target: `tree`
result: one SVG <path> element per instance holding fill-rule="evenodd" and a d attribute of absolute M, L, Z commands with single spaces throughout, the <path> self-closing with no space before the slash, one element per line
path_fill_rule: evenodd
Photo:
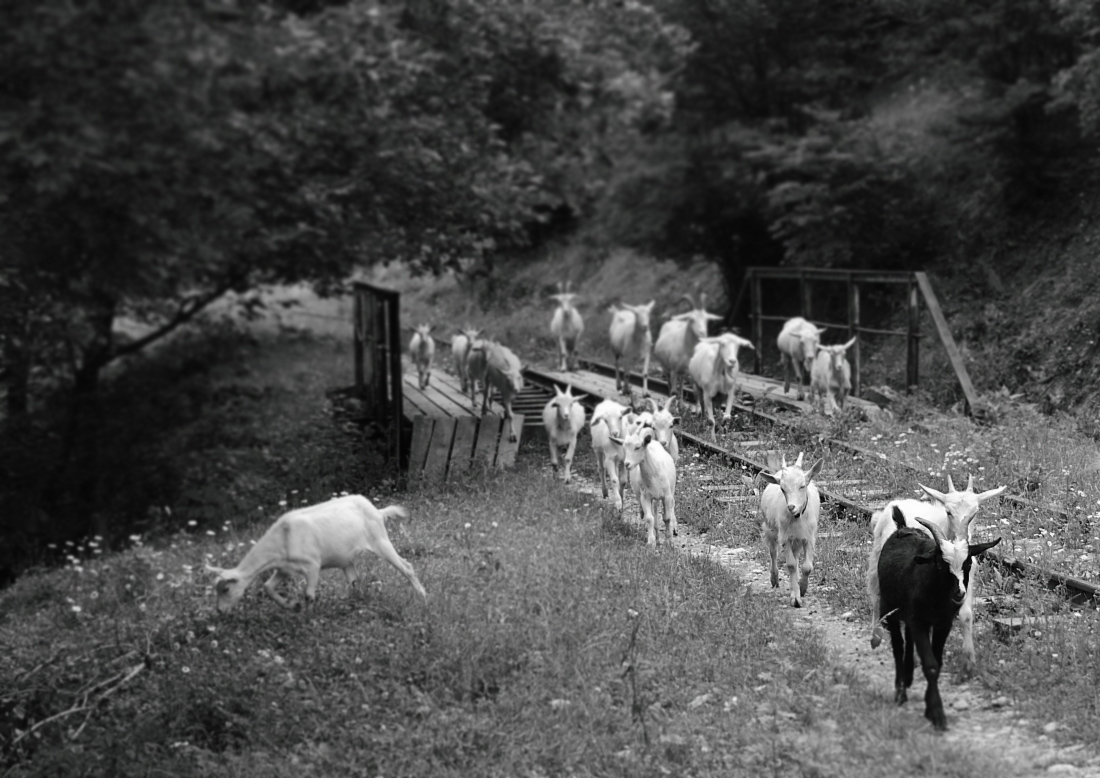
<path fill-rule="evenodd" d="M 534 8 L 497 0 L 445 3 L 298 3 L 304 17 L 278 7 L 231 1 L 117 0 L 105 3 L 17 0 L 0 11 L 0 96 L 6 123 L 0 131 L 0 238 L 0 294 L 22 301 L 19 313 L 0 316 L 5 359 L 21 388 L 46 353 L 65 356 L 57 375 L 72 387 L 61 478 L 85 479 L 76 500 L 93 507 L 98 382 L 103 368 L 184 326 L 227 291 L 244 291 L 262 283 L 309 281 L 323 289 L 336 287 L 355 265 L 398 256 L 431 271 L 526 243 L 533 228 L 583 199 L 583 177 L 570 171 L 589 139 L 625 122 L 613 117 L 626 103 L 641 113 L 652 90 L 640 97 L 615 84 L 645 62 L 641 39 L 662 40 L 660 21 L 640 5 L 624 11 L 611 2 L 580 5 L 563 0 Z M 569 123 L 595 95 L 620 96 L 601 109 L 602 124 L 577 132 Z M 145 324 L 145 335 L 127 339 L 114 326 L 122 316 Z"/>

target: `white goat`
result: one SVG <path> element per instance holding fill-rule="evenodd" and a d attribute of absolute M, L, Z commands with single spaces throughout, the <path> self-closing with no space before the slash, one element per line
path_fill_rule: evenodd
<path fill-rule="evenodd" d="M 465 328 L 452 337 L 451 345 L 453 366 L 456 374 L 460 378 L 461 391 L 464 395 L 468 390 L 470 381 L 468 363 L 470 351 L 474 343 L 481 336 L 481 330 Z"/>
<path fill-rule="evenodd" d="M 657 442 L 652 429 L 648 427 L 642 427 L 623 439 L 612 439 L 615 443 L 622 444 L 624 451 L 624 462 L 630 484 L 638 499 L 643 520 L 647 522 L 647 546 L 656 547 L 655 512 L 655 501 L 661 500 L 664 510 L 665 538 L 666 545 L 671 544 L 673 536 L 677 534 L 677 521 L 675 511 L 676 466 L 670 454 Z"/>
<path fill-rule="evenodd" d="M 784 394 L 788 393 L 790 388 L 790 375 L 793 370 L 797 380 L 797 399 L 804 400 L 803 385 L 809 378 L 821 335 L 827 329 L 817 327 L 802 317 L 793 317 L 786 322 L 778 336 L 777 342 L 784 368 Z"/>
<path fill-rule="evenodd" d="M 408 515 L 403 507 L 393 505 L 380 510 L 362 495 L 350 495 L 294 510 L 280 516 L 233 569 L 224 569 L 207 564 L 205 569 L 216 574 L 217 609 L 223 613 L 231 610 L 256 578 L 270 569 L 275 571 L 264 584 L 265 591 L 281 606 L 292 609 L 297 604 L 289 602 L 275 590 L 280 576 L 290 577 L 294 572 L 306 578 L 306 602 L 315 601 L 321 569 L 341 568 L 350 586 L 356 581 L 355 558 L 361 551 L 369 550 L 389 562 L 408 579 L 417 593 L 424 597 L 426 593 L 412 566 L 397 553 L 388 536 L 384 519 Z"/>
<path fill-rule="evenodd" d="M 610 399 L 605 399 L 595 407 L 589 426 L 593 450 L 599 467 L 603 498 L 607 498 L 609 493 L 608 484 L 610 482 L 616 509 L 621 512 L 623 508 L 623 493 L 626 482 L 623 446 L 613 441 L 623 437 L 623 419 L 631 413 L 630 408 Z"/>
<path fill-rule="evenodd" d="M 476 411 L 477 407 L 476 395 L 478 382 L 485 386 L 485 375 L 487 367 L 487 352 L 486 345 L 490 342 L 482 338 L 478 338 L 471 342 L 467 357 L 466 364 L 469 381 L 469 390 L 472 408 Z"/>
<path fill-rule="evenodd" d="M 555 397 L 550 400 L 543 409 L 543 420 L 549 442 L 551 464 L 556 473 L 559 467 L 559 448 L 566 448 L 565 454 L 561 457 L 565 483 L 571 483 L 571 467 L 577 441 L 577 435 L 584 426 L 585 420 L 585 410 L 580 401 L 587 395 L 573 396 L 569 385 L 563 393 L 555 384 Z"/>
<path fill-rule="evenodd" d="M 921 518 L 936 525 L 948 540 L 971 540 L 973 532 L 972 523 L 982 503 L 1002 493 L 1008 487 L 1002 486 L 975 494 L 973 487 L 973 476 L 969 477 L 966 489 L 957 492 L 949 475 L 947 476 L 948 491 L 945 493 L 917 484 L 933 501 L 928 502 L 911 498 L 902 498 L 890 501 L 882 510 L 874 513 L 871 518 L 873 542 L 868 564 L 866 583 L 871 606 L 872 631 L 871 646 L 876 648 L 882 640 L 882 631 L 879 595 L 878 564 L 883 545 L 896 530 L 892 515 L 893 508 L 898 507 L 905 518 L 906 526 L 923 529 L 916 519 Z M 976 576 L 971 576 L 964 601 L 958 614 L 964 653 L 961 671 L 964 676 L 970 675 L 977 666 L 973 638 L 973 605 Z"/>
<path fill-rule="evenodd" d="M 815 410 L 830 416 L 842 408 L 847 396 L 851 389 L 850 375 L 851 369 L 844 352 L 854 344 L 856 339 L 852 338 L 846 344 L 830 346 L 818 346 L 818 350 L 814 358 L 811 374 L 811 400 Z"/>
<path fill-rule="evenodd" d="M 611 305 L 610 341 L 614 359 L 616 378 L 616 389 L 625 395 L 630 393 L 629 365 L 639 357 L 643 357 L 643 395 L 648 396 L 648 375 L 652 344 L 650 321 L 651 313 L 656 301 L 651 301 L 645 304 L 637 305 L 623 304 L 622 309 L 615 305 Z M 628 364 L 625 370 L 620 368 L 620 358 Z"/>
<path fill-rule="evenodd" d="M 483 399 L 481 413 L 483 417 L 487 413 L 491 390 L 495 388 L 500 395 L 500 401 L 505 410 L 505 416 L 510 422 L 510 441 L 515 442 L 518 438 L 512 406 L 515 397 L 524 387 L 521 362 L 511 350 L 496 341 L 480 340 L 475 343 L 471 351 L 469 363 L 471 375 L 471 379 L 478 378 L 483 382 Z"/>
<path fill-rule="evenodd" d="M 569 283 L 563 284 L 559 282 L 558 287 L 559 293 L 550 296 L 559 303 L 553 315 L 551 326 L 551 332 L 557 338 L 559 347 L 559 371 L 575 370 L 576 365 L 576 350 L 577 342 L 583 333 L 584 329 L 584 323 L 580 313 L 574 306 L 574 302 L 579 295 L 569 291 Z"/>
<path fill-rule="evenodd" d="M 671 405 L 674 399 L 671 395 L 666 400 L 664 407 L 660 407 L 653 398 L 649 398 L 651 406 L 651 424 L 657 440 L 663 445 L 672 457 L 674 462 L 678 462 L 679 458 L 678 441 L 673 429 L 679 422 L 679 417 L 674 416 L 671 412 Z"/>
<path fill-rule="evenodd" d="M 696 387 L 696 396 L 701 414 L 705 409 L 710 425 L 711 438 L 716 439 L 716 425 L 713 408 L 714 397 L 721 392 L 727 396 L 722 420 L 730 419 L 732 405 L 737 393 L 737 383 L 739 371 L 738 353 L 741 346 L 753 347 L 751 341 L 731 333 L 724 333 L 718 336 L 703 339 L 696 345 L 687 369 Z"/>
<path fill-rule="evenodd" d="M 807 473 L 802 467 L 804 454 L 800 453 L 794 465 L 788 466 L 783 456 L 781 470 L 775 473 L 760 472 L 760 476 L 768 483 L 760 497 L 759 511 L 762 531 L 771 564 L 770 573 L 772 587 L 779 587 L 777 556 L 780 546 L 784 550 L 790 586 L 790 603 L 792 607 L 801 607 L 813 565 L 820 511 L 820 497 L 818 488 L 812 479 L 818 475 L 823 465 L 823 459 L 819 459 Z M 802 557 L 800 578 L 795 577 Z"/>
<path fill-rule="evenodd" d="M 409 348 L 412 360 L 418 371 L 418 384 L 420 389 L 425 389 L 429 384 L 431 369 L 435 351 L 435 343 L 430 333 L 433 325 L 425 324 L 416 327 L 411 339 Z"/>
<path fill-rule="evenodd" d="M 707 336 L 707 322 L 713 320 L 721 320 L 720 316 L 705 311 L 706 295 L 702 293 L 698 307 L 689 295 L 682 295 L 692 306 L 694 310 L 672 317 L 662 325 L 653 350 L 654 356 L 667 373 L 670 395 L 677 395 L 677 383 L 679 387 L 678 397 L 683 403 L 684 383 L 681 377 L 686 375 L 697 343 Z"/>

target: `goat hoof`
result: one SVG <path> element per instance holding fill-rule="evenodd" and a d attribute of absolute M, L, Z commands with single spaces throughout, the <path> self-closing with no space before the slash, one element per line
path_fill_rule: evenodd
<path fill-rule="evenodd" d="M 934 728 L 942 732 L 947 730 L 947 723 L 945 714 L 941 711 L 935 711 L 926 709 L 925 714 L 925 718 L 932 722 Z"/>
<path fill-rule="evenodd" d="M 510 434 L 509 437 L 509 441 L 513 443 L 517 441 L 517 436 L 514 434 Z"/>

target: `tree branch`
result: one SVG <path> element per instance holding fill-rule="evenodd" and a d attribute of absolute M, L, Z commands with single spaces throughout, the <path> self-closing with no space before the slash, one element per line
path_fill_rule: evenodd
<path fill-rule="evenodd" d="M 162 338 L 193 319 L 210 304 L 223 295 L 233 287 L 234 282 L 226 282 L 206 294 L 194 296 L 184 300 L 180 304 L 175 314 L 167 321 L 159 327 L 141 337 L 113 349 L 106 362 L 110 362 L 117 358 L 135 353 L 153 342 Z"/>

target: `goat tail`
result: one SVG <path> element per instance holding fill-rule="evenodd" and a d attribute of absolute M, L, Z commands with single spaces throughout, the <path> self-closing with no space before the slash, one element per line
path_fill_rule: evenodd
<path fill-rule="evenodd" d="M 380 512 L 384 519 L 388 520 L 392 517 L 400 518 L 403 519 L 408 517 L 408 511 L 403 506 L 397 505 L 392 505 L 381 509 Z"/>

